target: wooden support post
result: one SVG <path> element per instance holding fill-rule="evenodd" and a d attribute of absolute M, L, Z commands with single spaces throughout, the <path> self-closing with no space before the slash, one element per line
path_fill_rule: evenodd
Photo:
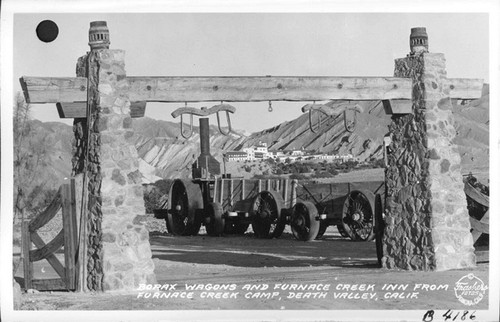
<path fill-rule="evenodd" d="M 214 182 L 213 191 L 213 195 L 212 200 L 215 201 L 217 200 L 217 195 L 218 185 L 218 181 L 220 181 L 216 178 Z"/>
<path fill-rule="evenodd" d="M 75 264 L 76 258 L 76 215 L 75 192 L 74 185 L 74 179 L 70 180 L 66 179 L 61 192 L 62 194 L 62 211 L 64 235 L 65 272 L 65 280 L 66 284 L 70 290 L 74 290 L 76 286 L 76 268 Z"/>
<path fill-rule="evenodd" d="M 31 233 L 29 227 L 29 222 L 25 220 L 22 224 L 22 228 L 23 250 L 23 258 L 24 280 L 24 288 L 27 290 L 33 287 L 32 283 L 33 277 L 33 265 L 30 259 L 31 241 Z"/>
<path fill-rule="evenodd" d="M 245 180 L 243 179 L 240 180 L 241 184 L 241 199 L 239 200 L 244 200 L 245 198 Z"/>
<path fill-rule="evenodd" d="M 219 202 L 222 206 L 223 201 L 224 187 L 224 183 L 225 179 L 221 179 L 220 189 Z"/>
<path fill-rule="evenodd" d="M 230 182 L 229 193 L 229 206 L 232 207 L 233 205 L 233 197 L 234 181 L 232 180 L 228 181 Z"/>
<path fill-rule="evenodd" d="M 285 207 L 289 207 L 288 202 L 288 179 L 284 179 L 283 188 L 283 196 Z"/>
<path fill-rule="evenodd" d="M 295 205 L 297 201 L 297 189 L 298 183 L 297 179 L 292 179 L 291 198 L 291 207 L 295 206 Z"/>

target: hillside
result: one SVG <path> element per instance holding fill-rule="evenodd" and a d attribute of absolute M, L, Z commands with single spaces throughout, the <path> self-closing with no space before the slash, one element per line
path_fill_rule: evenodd
<path fill-rule="evenodd" d="M 384 136 L 388 131 L 388 127 L 391 118 L 385 114 L 381 101 L 362 101 L 355 103 L 344 101 L 330 102 L 331 109 L 347 108 L 357 105 L 363 112 L 356 115 L 356 124 L 352 133 L 347 131 L 344 124 L 344 118 L 342 114 L 328 119 L 323 115 L 321 117 L 323 121 L 318 133 L 313 133 L 309 126 L 309 115 L 305 113 L 293 121 L 282 123 L 272 128 L 250 135 L 244 143 L 243 147 L 254 145 L 261 141 L 268 144 L 269 149 L 276 150 L 295 150 L 299 149 L 310 150 L 323 153 L 350 154 L 360 159 L 360 161 L 368 160 L 372 158 L 379 159 L 383 157 L 382 145 Z M 349 113 L 348 118 L 349 123 L 354 120 L 353 114 Z M 317 121 L 316 115 L 312 120 Z"/>
<path fill-rule="evenodd" d="M 188 139 L 184 139 L 180 134 L 180 128 L 179 124 L 165 121 L 155 120 L 148 118 L 142 118 L 138 119 L 134 119 L 133 126 L 135 134 L 130 140 L 136 147 L 140 158 L 142 159 L 141 168 L 145 177 L 150 178 L 154 177 L 167 179 L 188 176 L 191 172 L 191 166 L 194 161 L 199 155 L 199 131 L 198 127 L 193 127 L 193 135 Z M 216 126 L 210 126 L 211 144 L 211 154 L 218 160 L 222 160 L 223 151 L 232 150 L 242 143 L 246 137 L 241 134 L 235 133 L 225 136 L 219 133 Z"/>
<path fill-rule="evenodd" d="M 64 178 L 71 176 L 71 168 L 73 133 L 72 127 L 62 123 L 56 122 L 42 122 L 34 120 L 29 122 L 32 130 L 35 135 L 29 139 L 31 145 L 36 153 L 43 153 L 43 157 L 39 162 L 37 174 L 31 183 L 33 186 L 40 185 L 44 185 L 48 188 L 56 189 L 63 182 Z"/>

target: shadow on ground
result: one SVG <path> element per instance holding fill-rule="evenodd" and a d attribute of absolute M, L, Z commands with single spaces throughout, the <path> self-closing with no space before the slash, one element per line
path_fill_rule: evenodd
<path fill-rule="evenodd" d="M 286 236 L 279 239 L 260 239 L 248 236 L 210 237 L 204 235 L 192 237 L 155 236 L 150 240 L 153 252 L 153 258 L 175 262 L 198 264 L 225 265 L 237 267 L 300 267 L 333 266 L 353 268 L 378 268 L 375 246 L 375 242 L 355 242 L 337 237 L 330 237 L 323 240 L 308 242 L 302 242 Z"/>

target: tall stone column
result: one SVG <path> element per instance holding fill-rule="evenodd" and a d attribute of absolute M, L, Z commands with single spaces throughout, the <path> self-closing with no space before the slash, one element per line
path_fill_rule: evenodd
<path fill-rule="evenodd" d="M 410 40 L 412 52 L 406 57 L 395 61 L 395 77 L 412 77 L 413 85 L 412 114 L 401 115 L 393 115 L 390 130 L 392 141 L 388 148 L 388 163 L 386 169 L 386 190 L 385 223 L 382 266 L 386 268 L 395 268 L 411 270 L 444 270 L 471 267 L 475 267 L 475 258 L 463 181 L 461 174 L 460 158 L 457 147 L 451 142 L 456 134 L 453 120 L 452 109 L 447 82 L 444 54 L 427 52 L 427 35 L 424 28 L 414 28 Z"/>
<path fill-rule="evenodd" d="M 107 29 L 105 22 L 97 22 L 97 33 L 102 33 L 98 36 L 92 35 L 92 28 L 96 23 L 91 23 L 90 43 L 92 51 L 80 59 L 77 66 L 77 74 L 84 74 L 88 78 L 90 113 L 87 119 L 76 119 L 74 127 L 76 141 L 74 150 L 73 169 L 74 175 L 84 171 L 84 160 L 87 160 L 88 204 L 87 285 L 90 290 L 133 290 L 141 283 L 155 283 L 154 267 L 147 229 L 140 219 L 145 213 L 142 185 L 142 176 L 138 169 L 138 156 L 135 147 L 126 140 L 134 134 L 131 127 L 130 104 L 127 91 L 129 87 L 126 77 L 123 50 L 109 50 L 109 34 L 102 35 Z M 108 40 L 106 45 L 102 40 Z"/>

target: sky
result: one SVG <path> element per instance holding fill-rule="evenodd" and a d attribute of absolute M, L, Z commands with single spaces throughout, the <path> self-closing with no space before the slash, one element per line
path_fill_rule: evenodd
<path fill-rule="evenodd" d="M 125 65 L 127 76 L 389 76 L 393 75 L 394 59 L 406 56 L 409 51 L 409 36 L 411 27 L 426 27 L 429 38 L 429 50 L 446 54 L 448 77 L 481 78 L 489 82 L 488 31 L 488 13 L 314 13 L 87 13 L 45 13 L 41 14 L 21 13 L 14 15 L 14 91 L 20 90 L 18 78 L 22 76 L 74 77 L 77 58 L 88 51 L 88 29 L 91 21 L 106 20 L 110 31 L 111 49 L 122 49 L 126 51 Z M 300 108 L 309 102 L 273 102 L 273 112 L 268 112 L 268 102 L 253 103 L 235 102 L 236 112 L 230 119 L 234 128 L 250 132 L 258 131 L 295 118 L 301 114 Z M 178 122 L 169 115 L 173 110 L 185 104 L 147 103 L 146 117 Z M 38 23 L 47 19 L 54 21 L 59 27 L 59 34 L 55 41 L 46 44 L 37 39 L 35 31 Z M 43 121 L 60 121 L 54 104 L 33 105 L 33 116 Z M 215 104 L 200 102 L 189 106 L 201 107 Z M 210 121 L 216 123 L 215 115 Z M 72 120 L 65 120 L 68 125 Z"/>

